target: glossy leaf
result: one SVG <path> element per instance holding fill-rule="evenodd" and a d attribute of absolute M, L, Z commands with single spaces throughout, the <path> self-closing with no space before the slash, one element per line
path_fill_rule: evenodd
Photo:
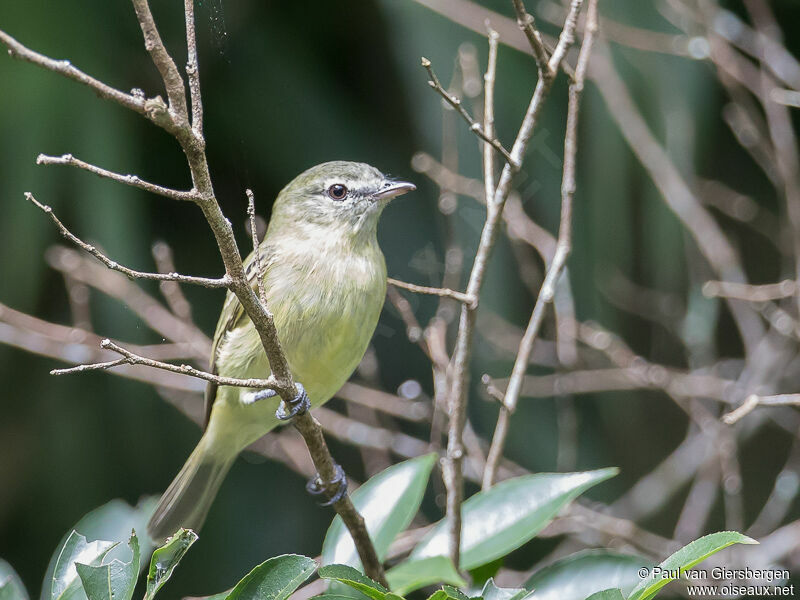
<path fill-rule="evenodd" d="M 154 551 L 151 558 L 147 581 L 145 600 L 151 600 L 171 576 L 175 568 L 191 546 L 199 538 L 193 530 L 180 529 L 176 534 L 169 538 L 164 545 Z"/>
<path fill-rule="evenodd" d="M 127 540 L 132 529 L 142 534 L 139 539 L 141 555 L 147 558 L 155 545 L 146 535 L 146 525 L 158 500 L 158 496 L 150 496 L 142 499 L 135 507 L 119 499 L 113 500 L 91 511 L 82 517 L 70 531 L 80 531 L 87 539 L 98 540 L 110 540 L 116 542 L 122 542 Z M 64 536 L 50 560 L 43 583 L 40 600 L 51 600 L 51 583 L 57 559 L 70 533 Z M 129 552 L 124 543 L 119 545 L 109 553 L 108 559 L 118 558 L 122 560 L 127 558 Z M 79 598 L 85 598 L 82 588 L 78 585 Z"/>
<path fill-rule="evenodd" d="M 455 600 L 469 600 L 471 599 L 457 588 L 447 585 L 442 586 L 442 590 L 448 598 Z"/>
<path fill-rule="evenodd" d="M 388 592 L 384 587 L 371 579 L 367 577 L 354 568 L 348 565 L 340 565 L 327 565 L 319 568 L 319 576 L 322 578 L 340 582 L 360 592 L 373 600 L 385 600 Z"/>
<path fill-rule="evenodd" d="M 553 473 L 524 476 L 501 482 L 485 492 L 479 492 L 465 501 L 462 507 L 462 528 L 461 569 L 470 570 L 507 554 L 531 539 L 549 523 L 565 505 L 589 488 L 617 474 L 617 468 L 607 468 L 594 471 L 562 474 Z M 446 520 L 441 520 L 410 554 L 412 559 L 448 555 L 449 538 Z"/>
<path fill-rule="evenodd" d="M 390 545 L 397 535 L 408 526 L 418 510 L 433 466 L 436 460 L 436 454 L 428 454 L 393 465 L 369 479 L 351 495 L 352 502 L 363 517 L 368 531 L 380 560 L 384 560 Z M 333 520 L 324 540 L 322 549 L 321 564 L 345 564 L 358 568 L 362 566 L 351 537 L 340 517 L 336 516 Z"/>
<path fill-rule="evenodd" d="M 140 550 L 138 540 L 135 533 L 131 533 L 128 545 L 133 553 L 130 561 L 126 563 L 118 559 L 114 559 L 104 564 L 96 565 L 76 562 L 75 566 L 82 583 L 85 592 L 89 600 L 130 600 L 133 594 L 139 572 L 140 560 Z"/>
<path fill-rule="evenodd" d="M 438 556 L 414 561 L 406 561 L 397 565 L 386 572 L 386 578 L 391 590 L 398 594 L 403 595 L 429 585 L 444 583 L 457 586 L 465 586 L 466 583 L 457 571 L 449 557 Z"/>
<path fill-rule="evenodd" d="M 594 593 L 585 600 L 626 600 L 622 593 L 620 589 L 607 589 Z"/>
<path fill-rule="evenodd" d="M 481 597 L 485 600 L 519 600 L 530 592 L 524 588 L 503 588 L 496 586 L 492 578 L 490 578 L 485 584 L 481 593 Z"/>
<path fill-rule="evenodd" d="M 758 544 L 755 540 L 734 531 L 723 531 L 704 536 L 690 543 L 674 553 L 651 571 L 651 576 L 643 579 L 627 598 L 631 600 L 648 600 L 656 595 L 659 590 L 677 577 L 671 575 L 681 573 L 696 565 L 717 552 L 734 544 Z"/>
<path fill-rule="evenodd" d="M 529 590 L 533 590 L 529 600 L 582 600 L 594 593 L 611 587 L 620 589 L 627 593 L 634 589 L 641 580 L 639 569 L 650 568 L 653 564 L 648 560 L 637 556 L 602 550 L 587 550 L 566 557 L 538 571 L 525 582 L 524 587 Z"/>
<path fill-rule="evenodd" d="M 257 566 L 241 580 L 227 596 L 227 600 L 283 600 L 293 593 L 300 585 L 309 578 L 316 568 L 316 562 L 312 559 L 304 556 L 288 554 L 272 558 Z"/>
<path fill-rule="evenodd" d="M 76 562 L 84 564 L 99 565 L 103 559 L 119 542 L 99 540 L 90 542 L 82 535 L 73 530 L 61 548 L 55 564 L 50 588 L 51 600 L 79 600 L 87 597 L 82 587 L 75 564 Z"/>
<path fill-rule="evenodd" d="M 0 600 L 28 600 L 28 594 L 20 578 L 16 572 L 7 561 L 0 559 Z"/>

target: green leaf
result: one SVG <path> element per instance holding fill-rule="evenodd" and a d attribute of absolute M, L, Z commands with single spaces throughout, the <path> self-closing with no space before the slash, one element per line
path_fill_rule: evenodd
<path fill-rule="evenodd" d="M 531 539 L 549 523 L 565 505 L 589 488 L 617 474 L 617 468 L 607 468 L 594 471 L 559 474 L 538 474 L 520 477 L 502 482 L 484 492 L 476 493 L 462 504 L 462 525 L 461 570 L 470 570 L 507 554 Z M 423 539 L 410 555 L 413 560 L 433 556 L 444 556 L 448 554 L 449 538 L 446 520 L 441 520 Z"/>
<path fill-rule="evenodd" d="M 534 573 L 524 584 L 525 589 L 533 590 L 529 600 L 583 600 L 593 593 L 613 587 L 628 593 L 641 581 L 639 569 L 652 567 L 652 562 L 641 557 L 602 550 L 586 550 L 566 557 Z"/>
<path fill-rule="evenodd" d="M 471 600 L 468 596 L 456 588 L 448 585 L 443 585 L 442 590 L 447 596 L 449 598 L 456 600 Z"/>
<path fill-rule="evenodd" d="M 73 600 L 86 599 L 86 594 L 81 586 L 75 562 L 94 565 L 99 565 L 103 559 L 119 542 L 97 540 L 89 543 L 83 535 L 73 531 L 68 537 L 60 551 L 54 567 L 50 588 L 51 592 L 51 600 Z"/>
<path fill-rule="evenodd" d="M 704 536 L 688 544 L 674 553 L 658 566 L 653 568 L 649 577 L 643 578 L 628 597 L 629 600 L 648 600 L 656 595 L 660 589 L 676 578 L 678 573 L 682 573 L 719 551 L 734 544 L 757 544 L 758 542 L 746 536 L 734 531 L 723 531 Z"/>
<path fill-rule="evenodd" d="M 414 561 L 406 561 L 397 565 L 386 572 L 386 578 L 391 590 L 398 594 L 403 595 L 429 585 L 444 583 L 464 587 L 466 583 L 457 571 L 449 557 L 438 556 Z"/>
<path fill-rule="evenodd" d="M 128 544 L 132 553 L 131 562 L 125 563 L 118 559 L 114 559 L 105 564 L 95 565 L 76 562 L 75 566 L 82 583 L 84 591 L 90 600 L 130 600 L 133 594 L 139 572 L 140 560 L 140 548 L 135 532 L 132 532 Z"/>
<path fill-rule="evenodd" d="M 502 567 L 504 563 L 504 559 L 502 557 L 469 570 L 470 577 L 474 586 L 479 586 L 485 584 L 488 580 L 496 575 Z"/>
<path fill-rule="evenodd" d="M 585 599 L 587 600 L 625 600 L 625 599 L 620 589 L 608 589 L 597 592 Z"/>
<path fill-rule="evenodd" d="M 89 539 L 98 540 L 127 541 L 131 531 L 146 532 L 146 525 L 158 500 L 157 496 L 144 497 L 134 508 L 121 499 L 113 500 L 91 511 L 82 517 L 70 531 L 79 531 Z M 51 600 L 51 583 L 59 555 L 70 533 L 64 535 L 49 563 L 43 583 L 40 600 Z M 144 558 L 148 557 L 154 546 L 153 542 L 144 534 L 139 538 L 141 554 Z M 123 543 L 109 553 L 108 559 L 118 558 L 122 560 L 127 558 L 129 551 Z M 77 585 L 78 598 L 86 598 L 82 587 Z"/>
<path fill-rule="evenodd" d="M 164 545 L 155 550 L 151 558 L 147 581 L 147 586 L 144 600 L 151 600 L 171 576 L 175 568 L 191 546 L 198 538 L 197 534 L 191 530 L 181 529 L 166 541 Z"/>
<path fill-rule="evenodd" d="M 16 572 L 7 561 L 0 559 L 0 600 L 28 600 L 28 594 L 21 580 Z"/>
<path fill-rule="evenodd" d="M 319 568 L 319 576 L 322 578 L 337 581 L 346 585 L 364 594 L 373 600 L 384 600 L 389 592 L 381 585 L 364 575 L 354 568 L 348 565 L 336 565 L 327 565 Z"/>
<path fill-rule="evenodd" d="M 397 535 L 408 526 L 418 510 L 433 466 L 436 460 L 436 454 L 431 453 L 396 464 L 375 475 L 356 490 L 351 496 L 352 502 L 364 518 L 367 529 L 373 542 L 379 559 L 384 560 L 390 545 Z M 336 516 L 333 520 L 323 543 L 321 558 L 321 565 L 344 564 L 359 568 L 361 563 L 351 537 L 340 517 Z"/>
<path fill-rule="evenodd" d="M 528 594 L 528 590 L 521 588 L 501 588 L 496 586 L 492 578 L 490 578 L 485 584 L 482 591 L 481 596 L 484 600 L 519 600 L 523 597 Z"/>
<path fill-rule="evenodd" d="M 256 567 L 241 580 L 227 596 L 227 600 L 283 600 L 293 593 L 314 571 L 317 565 L 313 559 L 298 555 L 288 554 L 272 558 L 262 563 Z"/>
<path fill-rule="evenodd" d="M 339 594 L 326 593 L 312 597 L 312 600 L 352 600 L 353 597 Z"/>

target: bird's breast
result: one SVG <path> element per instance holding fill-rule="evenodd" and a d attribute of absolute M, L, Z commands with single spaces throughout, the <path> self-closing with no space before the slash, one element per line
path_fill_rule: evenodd
<path fill-rule="evenodd" d="M 386 269 L 383 257 L 376 245 L 374 252 L 359 253 L 335 252 L 306 248 L 276 255 L 268 268 L 265 283 L 268 307 L 273 314 L 278 335 L 294 377 L 305 386 L 313 405 L 318 405 L 328 400 L 348 379 L 360 361 L 375 330 L 385 297 L 386 285 Z M 220 350 L 230 357 L 226 364 L 237 364 L 242 372 L 227 376 L 262 377 L 269 373 L 269 367 L 258 335 L 249 320 L 246 326 L 228 333 Z M 236 360 L 235 356 L 249 357 L 246 361 Z"/>

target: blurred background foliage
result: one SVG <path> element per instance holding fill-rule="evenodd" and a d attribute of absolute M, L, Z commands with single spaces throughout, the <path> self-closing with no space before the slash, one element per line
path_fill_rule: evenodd
<path fill-rule="evenodd" d="M 486 61 L 485 40 L 410 0 L 301 2 L 201 0 L 197 17 L 209 157 L 220 203 L 246 248 L 244 188 L 252 187 L 263 215 L 284 183 L 309 166 L 330 159 L 360 160 L 417 183 L 419 190 L 386 210 L 379 234 L 391 277 L 436 286 L 441 276 L 443 223 L 437 208 L 437 187 L 410 168 L 416 151 L 441 155 L 442 103 L 429 89 L 418 57 L 427 56 L 447 83 L 460 47 L 472 43 L 482 69 Z M 183 273 L 218 275 L 222 264 L 198 209 L 105 181 L 76 170 L 36 167 L 35 155 L 70 153 L 107 168 L 171 186 L 188 187 L 188 173 L 179 149 L 166 134 L 78 85 L 25 63 L 0 57 L 0 303 L 56 322 L 70 323 L 69 304 L 61 275 L 46 266 L 45 251 L 59 239 L 51 223 L 22 199 L 26 190 L 54 208 L 67 225 L 127 265 L 152 270 L 151 243 L 167 240 Z M 144 384 L 100 373 L 53 380 L 47 373 L 59 364 L 0 344 L 0 555 L 16 567 L 29 590 L 37 590 L 51 553 L 63 534 L 89 510 L 117 497 L 132 502 L 163 490 L 200 436 L 197 428 Z M 622 138 L 591 83 L 582 107 L 573 254 L 569 262 L 578 318 L 595 320 L 622 335 L 637 352 L 666 365 L 685 366 L 687 359 L 671 331 L 617 309 L 606 291 L 616 274 L 680 298 L 689 297 L 695 249 Z M 174 588 L 195 595 L 228 588 L 251 565 L 283 551 L 317 555 L 332 512 L 315 507 L 298 476 L 282 465 L 247 456 L 238 461 L 222 490 L 200 539 L 177 573 Z M 509 441 L 508 456 L 534 472 L 620 466 L 623 473 L 588 496 L 611 501 L 661 460 L 686 435 L 687 416 L 660 392 L 622 392 L 575 397 L 578 442 L 574 458 L 558 464 L 559 399 L 522 400 Z M 707 63 L 614 47 L 615 60 L 648 122 L 686 176 L 723 180 L 771 212 L 778 206 L 770 185 L 736 142 L 720 116 L 726 98 Z M 55 58 L 67 58 L 87 72 L 122 89 L 141 87 L 149 94 L 161 93 L 157 74 L 143 48 L 133 10 L 128 2 L 27 0 L 0 3 L 0 27 L 30 47 Z M 529 215 L 552 232 L 557 228 L 566 91 L 563 79 L 557 83 L 527 158 L 522 200 Z M 397 313 L 387 305 L 374 340 L 382 389 L 393 391 L 410 378 L 432 392 L 429 362 L 407 338 Z M 535 299 L 519 280 L 516 258 L 502 237 L 492 262 L 481 306 L 523 328 Z M 536 69 L 529 57 L 501 45 L 497 89 L 498 137 L 510 144 L 532 89 Z M 789 439 L 772 437 L 769 424 L 741 448 L 747 520 L 756 515 L 785 459 Z M 92 321 L 96 332 L 140 343 L 160 342 L 121 304 L 92 291 Z M 775 281 L 788 272 L 769 242 L 722 217 L 722 227 L 735 233 L 753 283 Z M 479 433 L 490 437 L 497 410 L 478 393 L 482 372 L 505 377 L 512 362 L 479 342 L 474 359 L 471 417 Z M 659 31 L 674 31 L 649 1 L 603 0 L 600 11 L 624 23 Z M 459 198 L 456 232 L 468 258 L 473 254 L 484 213 L 471 199 Z M 153 1 L 153 8 L 168 46 L 182 58 L 182 14 L 176 3 Z M 222 301 L 222 292 L 187 288 L 197 322 L 210 335 Z M 800 54 L 800 3 L 774 1 L 792 53 Z M 474 136 L 459 126 L 460 170 L 465 175 L 480 176 L 480 158 Z M 510 558 L 511 565 L 525 570 L 554 546 L 554 540 L 535 540 Z M 669 536 L 685 491 L 645 525 Z M 740 345 L 724 315 L 718 338 L 720 356 L 739 356 Z M 355 449 L 333 442 L 333 451 L 351 475 L 364 480 Z M 422 322 L 435 311 L 435 298 L 409 297 Z M 509 1 L 481 0 L 482 5 L 511 16 Z M 425 511 L 438 519 L 437 499 L 430 492 Z M 717 506 L 708 527 L 722 525 L 722 506 Z"/>

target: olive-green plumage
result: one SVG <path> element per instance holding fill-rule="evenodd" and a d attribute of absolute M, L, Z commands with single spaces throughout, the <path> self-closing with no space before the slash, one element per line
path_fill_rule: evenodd
<path fill-rule="evenodd" d="M 295 379 L 303 384 L 314 407 L 329 400 L 357 367 L 374 332 L 384 300 L 386 288 L 386 266 L 376 238 L 378 218 L 390 198 L 414 189 L 414 185 L 390 180 L 373 167 L 360 163 L 338 161 L 320 164 L 302 173 L 281 191 L 273 207 L 270 225 L 259 249 L 267 304 L 273 314 L 280 341 Z M 160 541 L 181 527 L 199 529 L 225 475 L 241 450 L 281 423 L 275 416 L 279 398 L 251 401 L 255 390 L 209 384 L 206 395 L 207 427 L 195 450 L 161 499 L 147 528 L 151 537 Z M 221 376 L 241 378 L 268 377 L 270 368 L 259 337 L 235 296 L 228 292 L 215 333 L 210 369 Z M 244 263 L 255 288 L 256 269 L 252 253 Z"/>

